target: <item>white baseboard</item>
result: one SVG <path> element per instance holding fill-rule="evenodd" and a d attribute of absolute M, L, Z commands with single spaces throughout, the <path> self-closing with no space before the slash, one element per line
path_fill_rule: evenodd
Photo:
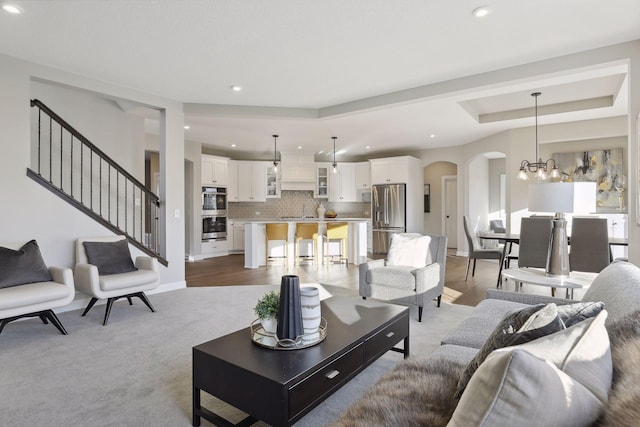
<path fill-rule="evenodd" d="M 73 301 L 68 305 L 54 309 L 54 312 L 58 313 L 76 310 L 79 309 L 84 309 L 92 298 L 77 291 Z M 179 289 L 186 288 L 186 281 L 181 281 L 177 282 L 169 283 L 160 285 L 155 289 L 145 293 L 149 295 L 171 291 Z M 106 304 L 106 299 L 104 300 L 99 300 L 96 305 Z"/>

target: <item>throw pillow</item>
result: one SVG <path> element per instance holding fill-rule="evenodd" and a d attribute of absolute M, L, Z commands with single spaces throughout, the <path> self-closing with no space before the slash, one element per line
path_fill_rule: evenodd
<path fill-rule="evenodd" d="M 610 324 L 626 315 L 635 311 L 640 305 L 640 268 L 633 264 L 626 262 L 614 262 L 601 271 L 596 277 L 585 293 L 581 301 L 602 301 L 609 315 L 607 322 Z"/>
<path fill-rule="evenodd" d="M 486 426 L 587 426 L 592 424 L 601 409 L 601 403 L 585 387 L 552 364 L 538 358 L 523 350 L 519 349 L 505 352 L 495 352 L 480 367 L 471 380 L 447 426 L 453 427 Z"/>
<path fill-rule="evenodd" d="M 390 372 L 383 377 L 335 421 L 332 427 L 408 426 L 446 426 L 455 408 L 456 401 L 452 398 L 458 378 L 464 366 L 462 363 L 444 359 L 418 358 L 420 359 L 408 359 L 400 363 Z"/>
<path fill-rule="evenodd" d="M 16 250 L 4 247 L 0 247 L 0 288 L 15 286 L 24 284 L 41 282 L 52 281 L 53 279 L 43 259 L 36 240 L 31 240 L 23 245 L 20 249 Z"/>
<path fill-rule="evenodd" d="M 430 236 L 410 237 L 397 234 L 392 236 L 391 243 L 387 258 L 387 265 L 394 266 L 410 266 L 416 268 L 420 268 L 425 267 L 426 263 L 427 255 L 431 238 Z"/>
<path fill-rule="evenodd" d="M 605 323 L 607 312 L 603 311 L 596 316 L 568 328 L 522 345 L 496 350 L 486 360 L 471 379 L 451 419 L 450 426 L 485 425 L 592 425 L 606 404 L 612 376 L 612 363 L 609 341 Z"/>
<path fill-rule="evenodd" d="M 594 317 L 604 309 L 604 303 L 600 302 L 580 302 L 582 303 L 577 303 L 558 306 L 558 314 L 565 328 L 567 328 L 586 319 Z"/>
<path fill-rule="evenodd" d="M 100 275 L 105 275 L 125 273 L 137 270 L 131 258 L 127 240 L 123 239 L 113 242 L 83 242 L 89 263 L 96 266 Z"/>
<path fill-rule="evenodd" d="M 558 315 L 558 310 L 556 304 L 538 304 L 505 315 L 492 332 L 465 370 L 459 381 L 455 397 L 460 398 L 473 374 L 492 351 L 499 348 L 510 346 L 527 342 L 560 330 L 564 327 Z"/>

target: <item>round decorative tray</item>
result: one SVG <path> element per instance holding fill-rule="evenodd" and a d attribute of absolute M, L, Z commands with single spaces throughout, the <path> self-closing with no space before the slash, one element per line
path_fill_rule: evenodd
<path fill-rule="evenodd" d="M 314 333 L 300 335 L 295 340 L 291 339 L 280 339 L 274 334 L 264 330 L 259 319 L 254 320 L 250 326 L 250 332 L 252 341 L 259 346 L 276 350 L 296 350 L 311 347 L 321 342 L 326 338 L 327 328 L 327 321 L 322 317 L 318 331 Z"/>

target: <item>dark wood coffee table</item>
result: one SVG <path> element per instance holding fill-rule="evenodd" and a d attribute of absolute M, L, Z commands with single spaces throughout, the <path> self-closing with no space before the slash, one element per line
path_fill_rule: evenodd
<path fill-rule="evenodd" d="M 327 320 L 327 336 L 324 341 L 312 347 L 296 350 L 276 350 L 260 347 L 252 342 L 249 327 L 193 347 L 193 426 L 199 426 L 202 417 L 219 426 L 230 426 L 234 424 L 201 406 L 201 390 L 206 392 L 236 407 L 250 416 L 235 425 L 247 426 L 261 420 L 274 426 L 289 426 L 298 420 L 388 350 L 402 352 L 406 359 L 409 355 L 409 312 L 408 307 L 352 297 L 335 296 L 322 301 L 322 316 Z M 404 340 L 403 348 L 393 347 Z"/>

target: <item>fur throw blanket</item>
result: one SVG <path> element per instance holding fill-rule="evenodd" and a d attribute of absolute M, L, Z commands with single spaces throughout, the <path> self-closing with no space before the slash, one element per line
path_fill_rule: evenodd
<path fill-rule="evenodd" d="M 613 383 L 609 398 L 609 403 L 598 425 L 603 426 L 630 426 L 637 425 L 640 421 L 640 364 L 640 311 L 637 311 L 617 321 L 608 327 L 613 363 Z"/>
<path fill-rule="evenodd" d="M 466 365 L 442 359 L 429 360 L 418 358 L 403 361 L 394 369 L 379 380 L 373 388 L 369 390 L 348 409 L 332 426 L 337 427 L 360 427 L 391 426 L 415 427 L 422 426 L 446 426 L 454 411 L 457 401 L 453 398 L 460 376 Z"/>

